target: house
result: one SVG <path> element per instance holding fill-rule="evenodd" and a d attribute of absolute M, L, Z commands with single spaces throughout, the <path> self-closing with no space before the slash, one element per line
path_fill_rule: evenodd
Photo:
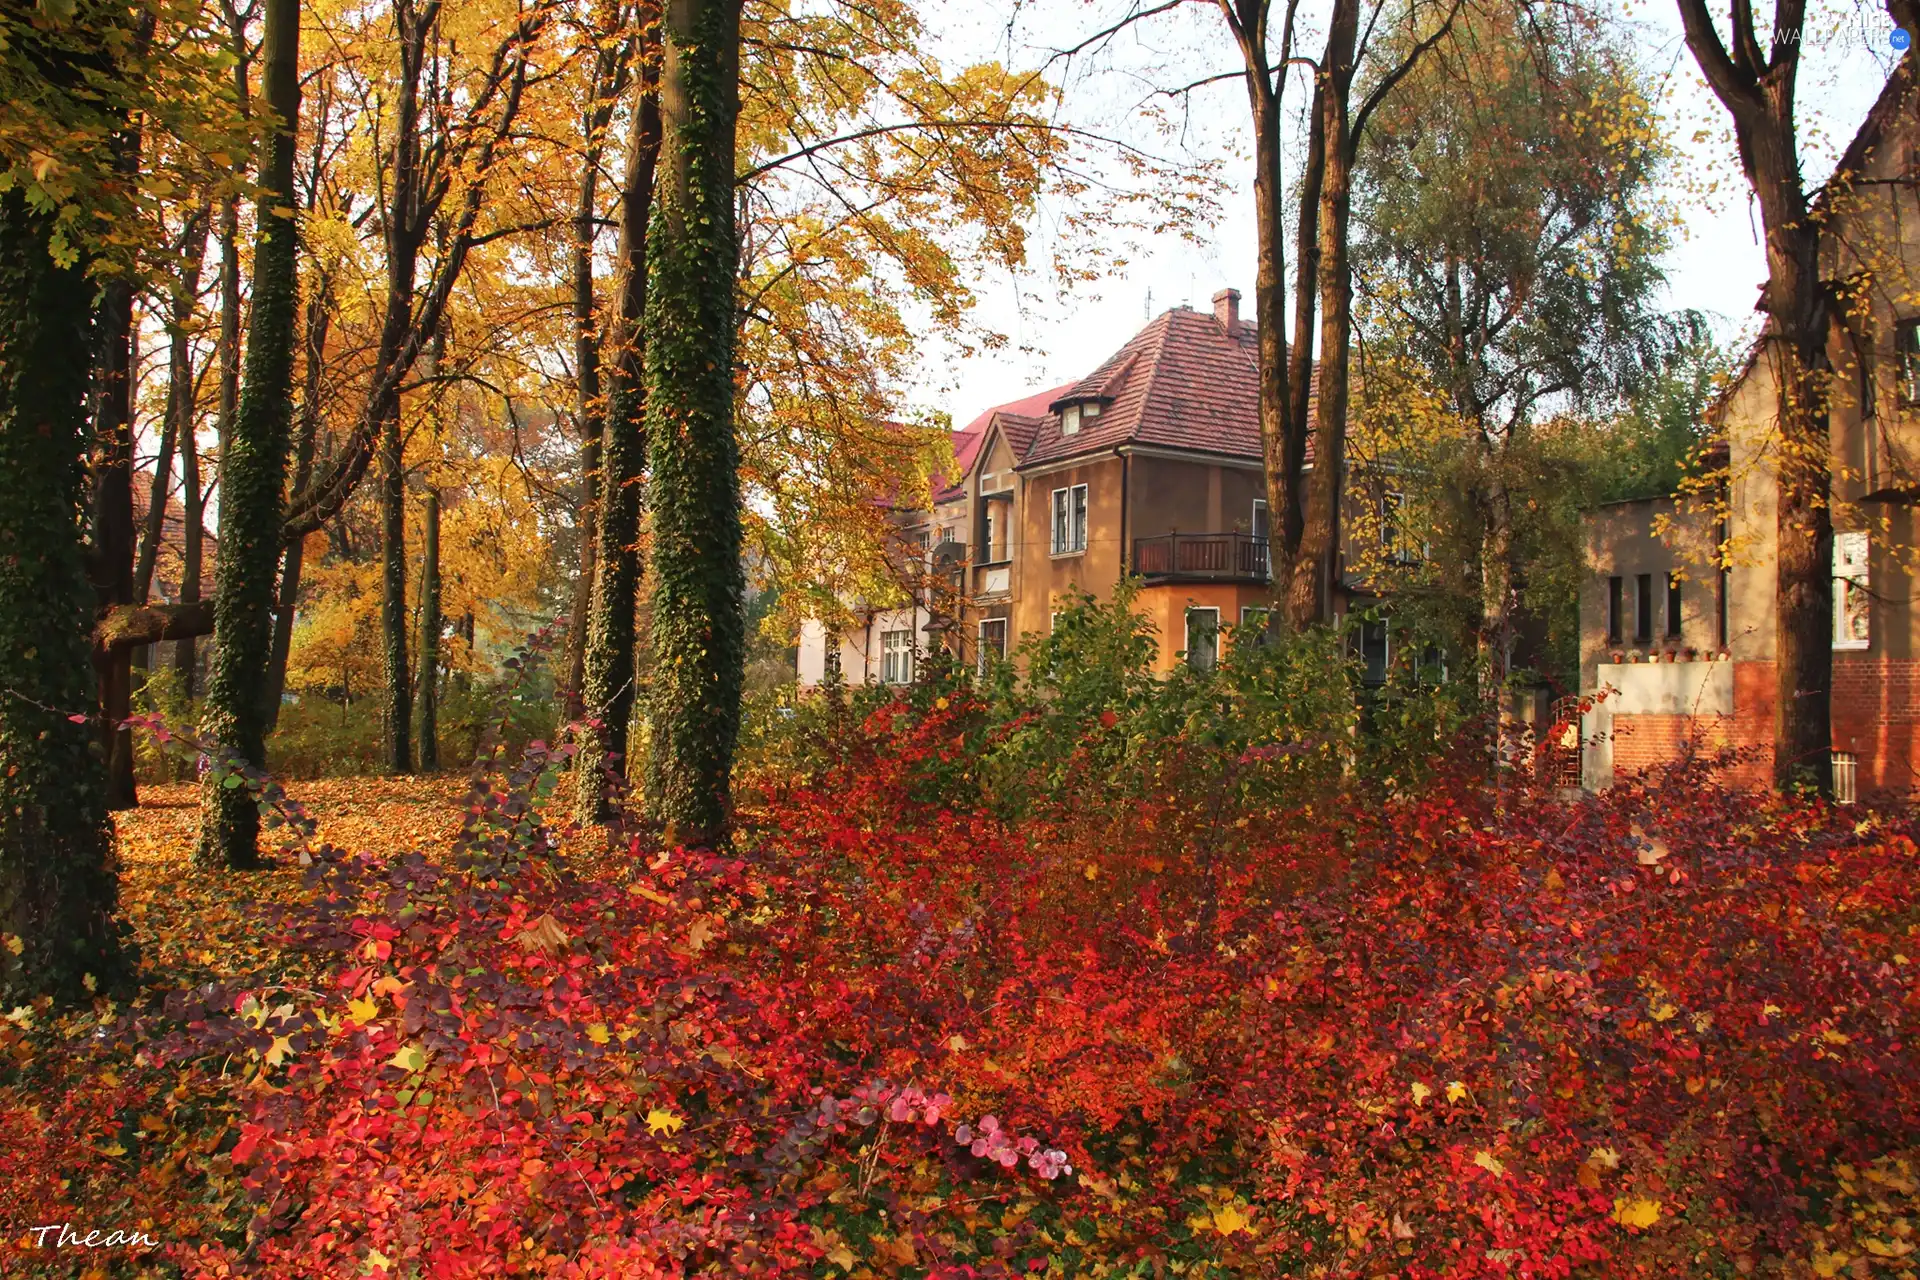
<path fill-rule="evenodd" d="M 1845 306 L 1837 306 L 1828 350 L 1834 371 L 1829 438 L 1832 491 L 1834 609 L 1831 699 L 1836 792 L 1842 795 L 1911 792 L 1920 783 L 1920 619 L 1912 600 L 1916 549 L 1914 514 L 1920 499 L 1920 91 L 1910 57 L 1897 69 L 1818 200 L 1828 234 L 1821 271 Z M 1582 592 L 1582 691 L 1612 690 L 1584 719 L 1583 785 L 1602 790 L 1618 776 L 1693 752 L 1751 748 L 1734 781 L 1759 786 L 1770 780 L 1775 711 L 1776 386 L 1764 337 L 1708 417 L 1723 446 L 1724 477 L 1716 501 L 1679 503 L 1663 496 L 1607 506 L 1586 514 L 1588 573 Z"/>
<path fill-rule="evenodd" d="M 1238 290 L 1216 293 L 1210 313 L 1179 307 L 1159 314 L 1086 377 L 988 409 L 954 434 L 957 476 L 931 493 L 929 506 L 895 513 L 902 554 L 902 592 L 912 603 L 855 610 L 857 625 L 833 638 L 818 621 L 803 627 L 797 660 L 800 684 L 815 685 L 835 666 L 848 682 L 911 682 L 922 655 L 941 649 L 974 666 L 1012 656 L 1022 635 L 1047 632 L 1059 603 L 1081 589 L 1103 600 L 1130 571 L 1142 580 L 1136 603 L 1160 637 L 1155 669 L 1216 663 L 1230 627 L 1250 620 L 1270 603 L 1267 505 L 1259 426 L 1255 326 L 1240 316 Z M 1335 610 L 1367 592 L 1363 581 L 1341 569 Z M 1366 655 L 1385 672 L 1384 633 Z"/>

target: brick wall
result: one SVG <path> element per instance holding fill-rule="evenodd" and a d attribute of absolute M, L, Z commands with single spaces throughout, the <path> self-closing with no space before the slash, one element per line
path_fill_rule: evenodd
<path fill-rule="evenodd" d="M 1690 746 L 1695 754 L 1711 753 L 1723 746 L 1726 734 L 1720 717 L 1697 717 L 1682 715 L 1615 715 L 1613 719 L 1613 760 L 1616 773 L 1623 775 L 1675 761 L 1686 755 Z"/>
<path fill-rule="evenodd" d="M 1834 655 L 1833 708 L 1833 749 L 1853 752 L 1858 759 L 1857 786 L 1860 793 L 1920 790 L 1920 660 L 1843 653 Z M 1615 771 L 1622 775 L 1677 760 L 1691 744 L 1695 752 L 1713 752 L 1725 747 L 1752 750 L 1726 777 L 1730 785 L 1763 788 L 1771 784 L 1771 753 L 1777 685 L 1773 662 L 1735 662 L 1733 718 L 1668 715 L 1615 716 L 1613 754 Z"/>
<path fill-rule="evenodd" d="M 1920 781 L 1920 660 L 1887 658 L 1873 653 L 1835 653 L 1833 664 L 1833 742 L 1835 749 L 1854 752 L 1858 758 L 1858 787 L 1862 795 L 1877 791 L 1909 791 Z"/>

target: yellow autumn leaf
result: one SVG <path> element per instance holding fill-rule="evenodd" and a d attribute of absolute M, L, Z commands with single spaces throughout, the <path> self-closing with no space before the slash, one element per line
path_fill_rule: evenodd
<path fill-rule="evenodd" d="M 935 706 L 937 710 L 945 711 L 950 706 L 949 699 L 943 696 L 936 700 Z"/>
<path fill-rule="evenodd" d="M 392 1261 L 378 1249 L 371 1249 L 365 1259 L 363 1265 L 363 1273 L 370 1274 L 375 1270 L 388 1270 L 392 1268 Z"/>
<path fill-rule="evenodd" d="M 1660 1218 L 1660 1201 L 1643 1197 L 1619 1197 L 1614 1200 L 1612 1215 L 1615 1221 L 1625 1226 L 1644 1229 L 1651 1226 Z"/>
<path fill-rule="evenodd" d="M 669 897 L 647 886 L 637 883 L 629 885 L 628 891 L 658 905 L 670 907 L 674 905 L 673 900 Z"/>
<path fill-rule="evenodd" d="M 1242 1213 L 1237 1205 L 1228 1204 L 1214 1210 L 1212 1216 L 1212 1225 L 1217 1232 L 1224 1236 L 1247 1230 L 1250 1220 Z"/>
<path fill-rule="evenodd" d="M 372 1023 L 379 1015 L 379 1005 L 377 1000 L 370 998 L 349 1000 L 348 1011 L 355 1022 L 364 1025 Z"/>
<path fill-rule="evenodd" d="M 855 1257 L 846 1244 L 842 1241 L 825 1252 L 825 1259 L 848 1273 L 854 1270 L 856 1263 Z"/>
<path fill-rule="evenodd" d="M 273 1041 L 265 1055 L 265 1063 L 270 1066 L 278 1066 L 292 1053 L 290 1039 L 286 1037 L 276 1037 Z"/>
<path fill-rule="evenodd" d="M 586 1032 L 588 1040 L 597 1045 L 605 1045 L 609 1043 L 611 1038 L 608 1027 L 603 1023 L 595 1023 L 588 1027 Z"/>
<path fill-rule="evenodd" d="M 1610 1169 L 1618 1169 L 1620 1162 L 1620 1156 L 1616 1149 L 1609 1146 L 1595 1147 L 1588 1158 L 1592 1163 Z"/>
<path fill-rule="evenodd" d="M 4 945 L 9 952 L 17 957 L 23 953 L 24 945 L 22 938 L 12 934 L 0 935 L 4 940 Z"/>
<path fill-rule="evenodd" d="M 419 1046 L 410 1044 L 403 1047 L 389 1060 L 389 1064 L 400 1068 L 410 1073 L 420 1071 L 425 1065 L 425 1055 Z"/>
<path fill-rule="evenodd" d="M 1466 1085 L 1461 1081 L 1455 1080 L 1448 1084 L 1446 1090 L 1446 1098 L 1448 1102 L 1460 1102 L 1468 1096 L 1469 1091 Z"/>
<path fill-rule="evenodd" d="M 1085 867 L 1083 873 L 1085 878 L 1089 881 L 1095 881 L 1098 877 L 1099 871 L 1096 864 L 1089 862 Z"/>
<path fill-rule="evenodd" d="M 1427 1085 L 1421 1082 L 1415 1082 L 1411 1087 L 1411 1094 L 1415 1105 L 1421 1105 L 1434 1091 Z"/>
<path fill-rule="evenodd" d="M 1482 1168 L 1497 1177 L 1504 1176 L 1506 1169 L 1504 1163 L 1492 1155 L 1490 1151 L 1482 1150 L 1476 1154 L 1473 1162 L 1475 1166 Z"/>
<path fill-rule="evenodd" d="M 676 1133 L 685 1125 L 684 1117 L 666 1109 L 655 1108 L 648 1111 L 645 1121 L 650 1132 L 655 1135 Z"/>
<path fill-rule="evenodd" d="M 1829 1278 L 1838 1276 L 1851 1260 L 1851 1256 L 1843 1252 L 1829 1253 L 1822 1251 L 1814 1254 L 1811 1260 L 1813 1273 L 1818 1277 Z"/>

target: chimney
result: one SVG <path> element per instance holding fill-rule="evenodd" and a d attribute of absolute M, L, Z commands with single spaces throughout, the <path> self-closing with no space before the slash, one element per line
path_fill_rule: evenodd
<path fill-rule="evenodd" d="M 1212 300 L 1214 314 L 1230 336 L 1237 336 L 1240 324 L 1238 312 L 1241 295 L 1237 289 L 1228 288 L 1214 294 Z"/>

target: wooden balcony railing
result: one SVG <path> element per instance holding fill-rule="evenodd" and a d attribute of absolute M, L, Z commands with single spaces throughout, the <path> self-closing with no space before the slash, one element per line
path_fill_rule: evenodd
<path fill-rule="evenodd" d="M 1266 582 L 1271 574 L 1267 539 L 1242 533 L 1176 533 L 1134 540 L 1132 563 L 1134 572 L 1151 581 L 1185 579 Z"/>

